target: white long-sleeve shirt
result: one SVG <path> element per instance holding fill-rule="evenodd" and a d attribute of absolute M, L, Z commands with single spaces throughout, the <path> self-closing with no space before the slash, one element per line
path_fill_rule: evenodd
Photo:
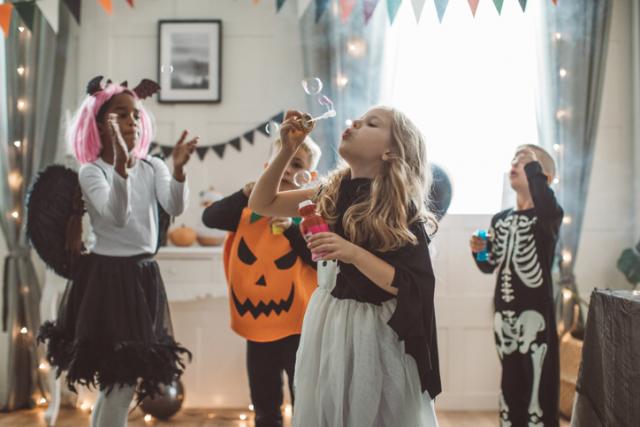
<path fill-rule="evenodd" d="M 113 166 L 99 159 L 93 163 L 84 165 L 80 168 L 79 175 L 80 184 L 96 240 L 92 252 L 103 255 L 114 256 L 128 256 L 155 252 L 158 239 L 158 224 L 157 201 L 171 216 L 178 216 L 185 210 L 188 196 L 188 189 L 186 182 L 180 183 L 173 178 L 167 166 L 161 159 L 149 156 L 143 161 L 138 159 L 133 168 L 128 170 L 128 178 L 124 179 L 115 171 Z"/>

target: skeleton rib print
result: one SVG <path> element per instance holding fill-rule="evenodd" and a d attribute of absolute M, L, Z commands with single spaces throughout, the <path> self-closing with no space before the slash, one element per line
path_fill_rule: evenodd
<path fill-rule="evenodd" d="M 536 217 L 530 218 L 524 215 L 512 214 L 506 218 L 498 220 L 494 227 L 493 254 L 495 263 L 503 267 L 500 276 L 502 299 L 506 302 L 510 302 L 515 299 L 511 281 L 514 271 L 526 287 L 537 288 L 543 284 L 543 272 L 538 258 L 534 236 L 533 227 L 537 221 Z"/>

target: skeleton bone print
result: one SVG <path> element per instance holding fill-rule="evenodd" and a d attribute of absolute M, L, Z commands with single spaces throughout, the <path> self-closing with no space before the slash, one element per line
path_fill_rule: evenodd
<path fill-rule="evenodd" d="M 500 273 L 501 291 L 503 301 L 509 303 L 515 299 L 512 281 L 513 271 L 517 274 L 523 284 L 530 288 L 539 288 L 543 283 L 543 274 L 537 253 L 533 229 L 537 221 L 537 217 L 529 217 L 525 215 L 513 214 L 497 221 L 493 231 L 494 238 L 493 245 L 494 262 L 498 265 L 503 265 Z"/>

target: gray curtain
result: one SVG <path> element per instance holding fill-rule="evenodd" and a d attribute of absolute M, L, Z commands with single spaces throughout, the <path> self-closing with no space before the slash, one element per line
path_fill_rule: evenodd
<path fill-rule="evenodd" d="M 542 2 L 539 37 L 540 83 L 538 94 L 538 122 L 541 144 L 551 152 L 557 152 L 558 170 L 558 182 L 556 188 L 559 200 L 565 212 L 565 220 L 561 228 L 560 239 L 557 251 L 559 282 L 560 288 L 568 291 L 560 304 L 563 317 L 559 319 L 559 328 L 568 328 L 577 322 L 580 328 L 581 319 L 574 319 L 575 307 L 579 299 L 574 270 L 584 216 L 599 116 L 613 0 L 588 1 L 580 0 L 562 0 L 555 6 L 550 2 Z"/>
<path fill-rule="evenodd" d="M 40 288 L 31 257 L 31 253 L 25 233 L 25 202 L 26 190 L 39 170 L 54 161 L 60 133 L 62 88 L 64 77 L 69 24 L 66 9 L 60 11 L 59 34 L 54 34 L 35 4 L 35 16 L 32 31 L 18 32 L 17 25 L 23 25 L 18 14 L 14 12 L 9 36 L 4 42 L 4 67 L 0 71 L 1 98 L 3 117 L 0 154 L 0 224 L 9 251 L 4 261 L 2 323 L 3 330 L 9 333 L 6 366 L 0 366 L 6 381 L 1 384 L 4 398 L 0 403 L 0 410 L 7 411 L 34 406 L 33 399 L 44 396 L 43 382 L 44 378 L 38 371 L 41 356 L 36 343 L 37 330 L 40 324 L 39 313 Z M 22 65 L 26 72 L 21 76 L 16 70 Z M 22 112 L 18 107 L 19 100 L 25 103 Z M 14 146 L 14 141 L 21 141 L 20 147 Z"/>
<path fill-rule="evenodd" d="M 301 48 L 303 53 L 304 69 L 306 77 L 319 77 L 324 84 L 322 93 L 327 96 L 334 102 L 337 116 L 331 119 L 319 121 L 313 135 L 323 150 L 319 169 L 321 173 L 333 169 L 338 161 L 337 146 L 339 144 L 346 120 L 359 118 L 368 109 L 379 102 L 381 82 L 382 61 L 384 52 L 384 40 L 388 22 L 385 2 L 380 2 L 371 20 L 365 25 L 363 14 L 363 2 L 357 2 L 347 22 L 342 22 L 336 8 L 337 2 L 331 1 L 328 8 L 317 23 L 315 1 L 307 10 L 300 20 Z M 309 113 L 315 116 L 327 111 L 312 97 L 308 97 Z M 339 85 L 338 76 L 346 77 L 349 81 L 344 85 Z"/>

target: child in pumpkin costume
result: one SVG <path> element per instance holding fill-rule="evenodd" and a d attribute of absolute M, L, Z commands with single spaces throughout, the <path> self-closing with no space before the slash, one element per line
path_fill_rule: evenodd
<path fill-rule="evenodd" d="M 308 302 L 317 285 L 315 266 L 299 229 L 297 220 L 289 218 L 265 218 L 251 211 L 247 206 L 253 184 L 248 184 L 241 190 L 209 206 L 203 213 L 203 222 L 206 226 L 229 231 L 224 248 L 225 271 L 229 286 L 229 298 L 232 330 L 247 340 L 247 366 L 251 397 L 255 412 L 256 427 L 282 426 L 281 406 L 283 402 L 282 370 L 286 372 L 289 380 L 289 388 L 292 398 L 295 360 L 299 342 L 304 313 Z M 282 191 L 294 189 L 294 175 L 303 170 L 315 171 L 321 151 L 311 139 L 307 139 L 290 162 L 280 184 Z M 283 233 L 273 232 L 277 228 L 284 229 Z"/>

